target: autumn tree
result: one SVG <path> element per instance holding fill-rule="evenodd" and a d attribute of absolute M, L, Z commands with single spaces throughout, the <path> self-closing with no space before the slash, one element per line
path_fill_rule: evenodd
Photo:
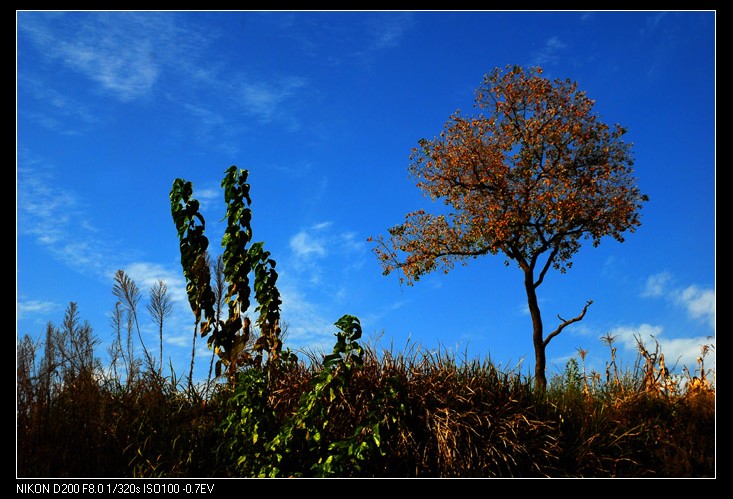
<path fill-rule="evenodd" d="M 450 116 L 440 136 L 430 140 L 422 139 L 410 156 L 409 172 L 425 195 L 443 201 L 449 209 L 433 214 L 420 210 L 408 214 L 404 223 L 390 228 L 388 237 L 378 236 L 374 250 L 381 262 L 385 275 L 399 268 L 408 284 L 439 268 L 447 273 L 457 261 L 465 265 L 469 259 L 484 255 L 504 253 L 507 265 L 514 260 L 522 272 L 532 324 L 535 355 L 535 382 L 539 389 L 546 387 L 546 347 L 566 326 L 581 320 L 592 302 L 588 301 L 577 317 L 566 320 L 559 317 L 560 323 L 551 333 L 545 334 L 536 292 L 551 267 L 565 273 L 584 240 L 590 239 L 595 248 L 607 235 L 622 243 L 624 232 L 633 232 L 640 224 L 638 212 L 648 197 L 640 192 L 633 177 L 631 144 L 621 140 L 627 130 L 619 125 L 611 127 L 601 122 L 593 110 L 594 102 L 570 80 L 550 80 L 543 77 L 541 68 L 508 67 L 503 71 L 498 68 L 486 75 L 476 93 L 473 116 L 463 116 L 459 110 Z"/>

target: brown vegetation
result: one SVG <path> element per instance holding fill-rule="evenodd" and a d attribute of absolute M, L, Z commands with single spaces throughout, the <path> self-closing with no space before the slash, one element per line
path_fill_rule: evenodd
<path fill-rule="evenodd" d="M 275 369 L 250 367 L 243 371 L 238 386 L 189 383 L 181 378 L 160 376 L 157 364 L 125 356 L 126 369 L 103 368 L 92 353 L 96 340 L 88 324 L 80 322 L 73 302 L 60 329 L 50 324 L 42 344 L 23 337 L 17 347 L 17 473 L 18 477 L 163 477 L 304 476 L 443 477 L 715 477 L 715 372 L 704 369 L 704 358 L 711 346 L 703 347 L 696 372 L 672 377 L 657 346 L 653 352 L 639 342 L 640 361 L 634 370 L 622 372 L 616 365 L 613 338 L 607 338 L 612 354 L 605 373 L 585 372 L 584 351 L 579 351 L 581 363 L 572 358 L 565 373 L 553 377 L 544 393 L 533 389 L 532 381 L 511 370 L 503 371 L 490 362 L 461 361 L 446 352 L 428 353 L 415 346 L 402 354 L 368 347 L 351 353 L 327 367 L 318 353 Z M 255 409 L 256 432 L 246 425 L 243 408 Z M 271 451 L 286 449 L 286 459 L 275 462 Z M 253 390 L 257 379 L 264 380 L 257 396 Z M 291 428 L 284 441 L 283 428 Z M 318 444 L 312 440 L 318 429 Z"/>

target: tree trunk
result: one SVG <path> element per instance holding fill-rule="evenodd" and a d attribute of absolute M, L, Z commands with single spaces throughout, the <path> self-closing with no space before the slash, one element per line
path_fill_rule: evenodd
<path fill-rule="evenodd" d="M 533 273 L 530 268 L 525 271 L 525 279 L 524 283 L 527 296 L 529 312 L 532 319 L 533 333 L 533 342 L 535 353 L 535 378 L 536 388 L 540 391 L 544 391 L 547 383 L 545 371 L 546 371 L 546 359 L 542 320 L 535 289 Z"/>

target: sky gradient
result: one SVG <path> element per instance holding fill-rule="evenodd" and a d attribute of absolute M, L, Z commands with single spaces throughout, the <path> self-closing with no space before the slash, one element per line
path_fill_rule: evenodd
<path fill-rule="evenodd" d="M 493 362 L 529 373 L 535 365 L 521 271 L 499 255 L 480 258 L 447 274 L 428 275 L 412 287 L 400 285 L 397 274 L 384 277 L 368 239 L 403 221 L 406 213 L 431 206 L 408 176 L 409 155 L 420 139 L 437 137 L 452 112 L 472 113 L 474 92 L 487 72 L 508 65 L 541 66 L 547 78 L 571 79 L 596 102 L 595 111 L 607 125 L 619 123 L 628 129 L 639 187 L 651 200 L 641 209 L 641 227 L 621 244 L 607 237 L 596 249 L 586 241 L 567 274 L 551 271 L 537 291 L 547 331 L 556 328 L 557 316 L 575 317 L 590 298 L 594 301 L 584 320 L 565 329 L 547 348 L 549 378 L 584 348 L 588 367 L 601 371 L 611 356 L 601 336 L 615 335 L 619 355 L 629 367 L 636 359 L 635 336 L 659 343 L 668 363 L 695 369 L 701 345 L 715 342 L 716 15 L 714 11 L 551 12 L 17 12 L 17 113 L 16 160 L 17 334 L 41 338 L 49 321 L 59 326 L 69 302 L 75 302 L 101 342 L 97 354 L 103 358 L 112 339 L 113 275 L 122 268 L 144 292 L 139 315 L 147 345 L 157 345 L 157 330 L 145 311 L 148 290 L 159 278 L 167 282 L 176 310 L 165 326 L 164 356 L 179 373 L 188 371 L 193 326 L 168 195 L 176 177 L 191 181 L 202 206 L 213 256 L 219 254 L 225 208 L 220 183 L 230 164 L 250 171 L 254 241 L 263 241 L 277 263 L 287 347 L 331 350 L 336 319 L 347 313 L 360 317 L 367 340 L 399 352 L 414 344 Z M 200 340 L 196 367 L 199 377 L 207 370 L 210 353 Z"/>

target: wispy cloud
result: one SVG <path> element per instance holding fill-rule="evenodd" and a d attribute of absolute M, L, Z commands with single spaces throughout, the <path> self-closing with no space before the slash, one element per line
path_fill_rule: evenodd
<path fill-rule="evenodd" d="M 406 12 L 390 12 L 386 13 L 380 13 L 368 18 L 366 22 L 367 44 L 367 50 L 374 51 L 393 48 L 399 45 L 404 35 L 414 26 L 415 22 L 414 13 Z"/>
<path fill-rule="evenodd" d="M 378 330 L 384 318 L 389 316 L 394 312 L 402 308 L 409 303 L 409 300 L 397 300 L 397 301 L 384 305 L 379 308 L 368 313 L 360 317 L 362 327 L 364 331 L 373 330 Z M 473 334 L 472 337 L 476 338 L 477 334 Z"/>
<path fill-rule="evenodd" d="M 83 198 L 72 190 L 61 187 L 55 167 L 22 149 L 19 154 L 18 177 L 18 230 L 20 235 L 30 237 L 52 256 L 70 268 L 83 274 L 94 276 L 104 282 L 111 283 L 115 272 L 119 269 L 123 269 L 144 288 L 148 288 L 160 278 L 167 282 L 176 300 L 182 301 L 185 296 L 185 284 L 177 273 L 159 265 L 134 261 L 131 249 L 126 250 L 104 232 L 96 227 Z"/>
<path fill-rule="evenodd" d="M 289 244 L 292 254 L 291 259 L 293 268 L 302 273 L 308 273 L 310 284 L 320 283 L 322 270 L 320 261 L 328 257 L 334 261 L 338 261 L 339 268 L 343 271 L 347 271 L 360 268 L 364 263 L 364 255 L 366 248 L 364 241 L 360 240 L 354 231 L 338 231 L 333 229 L 331 222 L 322 222 L 301 230 L 290 238 Z"/>
<path fill-rule="evenodd" d="M 302 92 L 308 91 L 309 83 L 305 78 L 285 75 L 268 79 L 257 79 L 244 73 L 231 71 L 226 76 L 215 69 L 207 70 L 207 76 L 188 80 L 187 88 L 181 88 L 177 94 L 167 93 L 166 98 L 171 104 L 180 108 L 189 116 L 198 142 L 208 148 L 215 147 L 230 156 L 237 157 L 241 146 L 241 135 L 263 124 L 277 124 L 284 125 L 290 130 L 298 130 L 301 123 L 297 116 L 298 102 L 302 100 Z M 207 96 L 207 101 L 214 104 L 202 105 L 202 96 Z M 241 83 L 231 84 L 231 79 Z"/>
<path fill-rule="evenodd" d="M 100 274 L 104 272 L 104 245 L 97 238 L 97 233 L 80 198 L 72 191 L 60 187 L 56 179 L 53 167 L 21 150 L 19 154 L 18 177 L 18 229 L 20 234 L 31 237 L 54 256 L 69 266 L 78 270 Z"/>
<path fill-rule="evenodd" d="M 311 348 L 329 349 L 333 346 L 335 328 L 333 324 L 341 315 L 338 305 L 348 300 L 348 288 L 344 287 L 344 282 L 348 282 L 351 272 L 359 267 L 363 262 L 366 250 L 365 245 L 353 231 L 340 230 L 330 221 L 324 221 L 309 226 L 297 232 L 289 239 L 290 255 L 283 262 L 278 286 L 283 300 L 283 319 L 288 325 L 288 344 Z"/>
<path fill-rule="evenodd" d="M 238 91 L 241 99 L 242 110 L 247 113 L 254 116 L 262 122 L 270 122 L 283 117 L 281 113 L 283 109 L 283 104 L 295 95 L 297 91 L 307 86 L 307 79 L 296 77 L 284 77 L 280 80 L 268 81 L 249 81 L 242 84 Z"/>
<path fill-rule="evenodd" d="M 171 269 L 156 263 L 144 262 L 132 262 L 125 265 L 124 270 L 129 277 L 134 280 L 140 289 L 146 293 L 159 281 L 163 281 L 166 285 L 172 301 L 177 304 L 182 304 L 188 307 L 186 288 L 186 284 L 181 271 Z M 114 276 L 111 274 L 110 279 Z"/>
<path fill-rule="evenodd" d="M 280 123 L 295 131 L 301 126 L 296 114 L 301 95 L 309 86 L 308 79 L 292 74 L 277 74 L 260 77 L 234 69 L 228 61 L 215 61 L 202 55 L 221 34 L 209 28 L 204 29 L 179 12 L 23 12 L 18 17 L 19 41 L 49 63 L 80 76 L 90 83 L 89 100 L 110 98 L 122 103 L 138 102 L 151 103 L 166 82 L 166 101 L 188 114 L 197 128 L 200 141 L 208 147 L 217 147 L 234 156 L 238 150 L 236 137 L 249 127 L 241 121 L 243 115 L 258 123 Z M 46 81 L 39 73 L 30 74 L 20 71 L 19 79 L 42 105 L 24 112 L 42 126 L 67 134 L 88 130 L 88 125 L 101 120 L 89 107 L 64 97 L 63 80 Z M 217 108 L 199 104 L 206 99 L 218 103 L 227 102 Z"/>
<path fill-rule="evenodd" d="M 662 296 L 667 292 L 667 288 L 671 280 L 672 275 L 668 272 L 664 272 L 655 274 L 648 277 L 641 295 L 643 297 L 658 297 Z"/>
<path fill-rule="evenodd" d="M 209 188 L 203 188 L 196 191 L 196 198 L 200 201 L 206 201 L 208 202 L 213 200 L 222 198 L 222 193 L 220 189 L 211 187 Z"/>
<path fill-rule="evenodd" d="M 174 306 L 174 315 L 168 319 L 164 332 L 166 344 L 190 347 L 192 338 L 190 334 L 177 335 L 179 331 L 191 330 L 192 316 L 186 297 L 185 284 L 179 271 L 157 264 L 132 260 L 128 255 L 131 250 L 108 238 L 104 232 L 95 228 L 82 197 L 70 190 L 61 188 L 54 167 L 36 158 L 32 158 L 22 150 L 19 155 L 18 182 L 18 235 L 30 237 L 51 256 L 76 272 L 90 276 L 112 287 L 114 273 L 121 268 L 134 280 L 141 292 L 140 314 L 140 325 L 148 347 L 152 347 L 157 333 L 147 315 L 145 305 L 148 301 L 150 288 L 160 280 L 165 281 Z M 34 315 L 43 316 L 61 309 L 61 305 L 48 301 L 29 300 L 19 299 L 17 305 L 17 319 L 29 319 Z M 205 342 L 200 342 L 197 355 L 206 355 Z M 172 336 L 168 331 L 176 331 Z M 166 357 L 171 353 L 165 352 Z"/>
<path fill-rule="evenodd" d="M 299 259 L 311 257 L 324 257 L 328 255 L 326 244 L 333 241 L 334 238 L 339 238 L 329 231 L 333 224 L 329 221 L 314 224 L 300 231 L 291 237 L 290 242 L 290 247 L 295 257 Z"/>
<path fill-rule="evenodd" d="M 400 45 L 405 35 L 412 29 L 416 22 L 414 13 L 408 12 L 381 12 L 368 14 L 363 25 L 362 32 L 359 37 L 359 48 L 352 52 L 351 56 L 359 61 L 359 63 L 369 65 L 381 51 L 392 49 Z M 354 40 L 353 33 L 349 33 L 348 43 Z"/>
<path fill-rule="evenodd" d="M 530 64 L 534 66 L 540 66 L 542 67 L 551 65 L 559 61 L 561 56 L 561 52 L 567 47 L 567 44 L 555 36 L 553 36 L 545 41 L 545 43 L 533 54 Z"/>
<path fill-rule="evenodd" d="M 170 16 L 129 12 L 87 13 L 59 13 L 27 12 L 19 16 L 18 29 L 28 36 L 46 58 L 60 62 L 70 69 L 94 81 L 100 89 L 110 93 L 123 102 L 128 102 L 148 95 L 156 83 L 164 66 L 171 55 L 180 53 L 180 38 Z"/>
<path fill-rule="evenodd" d="M 93 113 L 86 104 L 44 84 L 37 78 L 19 74 L 18 79 L 19 92 L 27 92 L 30 97 L 44 103 L 40 109 L 27 110 L 25 106 L 19 107 L 18 111 L 44 127 L 65 135 L 77 135 L 89 131 L 91 127 L 100 121 Z"/>
<path fill-rule="evenodd" d="M 194 190 L 194 196 L 200 203 L 201 212 L 208 211 L 209 207 L 217 209 L 223 209 L 224 203 L 223 195 L 221 189 L 217 187 L 205 187 L 203 188 Z"/>
<path fill-rule="evenodd" d="M 695 319 L 706 321 L 711 328 L 715 329 L 716 307 L 716 294 L 714 289 L 706 289 L 693 285 L 675 292 L 675 300 L 685 308 L 689 316 Z"/>
<path fill-rule="evenodd" d="M 672 273 L 665 271 L 649 276 L 641 292 L 641 297 L 648 298 L 665 298 L 675 304 L 683 307 L 691 319 L 703 321 L 714 331 L 716 319 L 716 291 L 712 288 L 706 288 L 695 285 L 691 285 L 683 287 L 674 286 Z"/>
<path fill-rule="evenodd" d="M 297 282 L 290 282 L 286 280 L 279 288 L 283 302 L 283 308 L 282 313 L 283 321 L 286 326 L 286 346 L 295 350 L 300 349 L 330 351 L 334 342 L 334 333 L 336 329 L 334 324 L 339 317 L 329 317 L 327 308 L 322 305 L 318 305 L 308 299 L 304 293 L 298 289 Z"/>
<path fill-rule="evenodd" d="M 20 319 L 26 318 L 31 315 L 39 315 L 44 316 L 53 311 L 60 309 L 61 307 L 56 303 L 48 301 L 28 300 L 22 300 L 22 299 L 17 302 L 17 318 Z"/>
<path fill-rule="evenodd" d="M 697 365 L 697 359 L 700 355 L 702 346 L 714 343 L 714 339 L 705 336 L 697 337 L 667 338 L 664 334 L 664 327 L 645 323 L 637 326 L 620 326 L 613 329 L 608 333 L 615 338 L 615 343 L 620 345 L 628 352 L 638 353 L 639 340 L 648 351 L 655 351 L 657 344 L 659 347 L 659 351 L 664 354 L 667 365 L 671 368 L 676 366 L 679 373 L 683 367 L 687 367 L 692 373 Z M 715 353 L 713 349 L 708 356 L 709 365 L 715 365 Z"/>
<path fill-rule="evenodd" d="M 318 256 L 322 257 L 328 255 L 322 239 L 305 231 L 300 231 L 290 239 L 290 247 L 296 257 L 301 258 L 307 258 L 311 256 Z"/>
<path fill-rule="evenodd" d="M 198 100 L 187 96 L 173 95 L 169 93 L 164 97 L 174 106 L 181 109 L 190 122 L 189 134 L 190 132 L 197 144 L 208 149 L 216 149 L 231 157 L 238 157 L 241 146 L 240 134 L 246 130 L 245 126 L 230 119 L 212 106 L 204 105 Z"/>
<path fill-rule="evenodd" d="M 322 222 L 301 230 L 290 238 L 289 244 L 292 254 L 290 261 L 290 265 L 302 278 L 304 275 L 309 285 L 317 285 L 321 280 L 323 270 L 318 260 L 325 258 L 329 253 L 328 249 L 336 236 L 328 229 L 333 225 L 329 222 Z"/>

